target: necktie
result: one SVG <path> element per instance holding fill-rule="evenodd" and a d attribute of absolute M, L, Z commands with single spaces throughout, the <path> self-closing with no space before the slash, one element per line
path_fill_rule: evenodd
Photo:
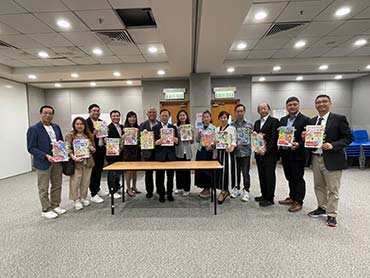
<path fill-rule="evenodd" d="M 265 122 L 265 119 L 263 118 L 261 118 L 260 123 L 260 128 L 261 130 Z"/>
<path fill-rule="evenodd" d="M 321 125 L 322 122 L 324 118 L 322 117 L 320 117 L 318 122 L 317 125 Z"/>

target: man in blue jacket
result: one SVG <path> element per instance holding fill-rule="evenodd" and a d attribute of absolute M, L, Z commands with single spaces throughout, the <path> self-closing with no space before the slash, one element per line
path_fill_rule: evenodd
<path fill-rule="evenodd" d="M 51 123 L 54 113 L 54 108 L 48 105 L 45 105 L 40 108 L 41 121 L 30 127 L 27 132 L 27 147 L 28 151 L 33 157 L 33 166 L 37 172 L 37 180 L 39 192 L 39 196 L 42 208 L 42 217 L 49 219 L 53 219 L 66 212 L 67 211 L 59 207 L 61 201 L 62 179 L 62 165 L 54 160 L 52 154 L 52 142 L 63 141 L 62 133 L 60 128 L 57 124 Z M 51 184 L 49 193 L 49 183 Z"/>

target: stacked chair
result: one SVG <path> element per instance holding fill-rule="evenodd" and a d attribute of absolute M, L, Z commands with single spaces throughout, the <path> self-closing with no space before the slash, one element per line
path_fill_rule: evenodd
<path fill-rule="evenodd" d="M 369 158 L 370 156 L 370 143 L 368 135 L 367 130 L 355 130 L 353 131 L 354 141 L 355 143 L 360 145 L 360 165 L 361 169 L 364 169 L 366 167 L 367 163 L 367 158 Z"/>
<path fill-rule="evenodd" d="M 361 144 L 355 141 L 345 148 L 346 158 L 347 156 L 347 161 L 350 166 L 352 166 L 354 160 L 357 159 L 360 166 L 360 168 L 362 168 L 363 160 L 361 156 Z M 354 135 L 354 131 L 352 131 L 353 136 Z"/>

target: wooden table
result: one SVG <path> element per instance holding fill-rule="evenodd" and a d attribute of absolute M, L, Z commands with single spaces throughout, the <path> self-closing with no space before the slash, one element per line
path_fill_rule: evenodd
<path fill-rule="evenodd" d="M 117 162 L 107 166 L 102 170 L 117 171 L 134 171 L 157 170 L 213 170 L 213 177 L 211 182 L 212 184 L 211 200 L 214 204 L 214 214 L 217 215 L 216 180 L 216 175 L 217 171 L 223 169 L 223 166 L 217 161 L 214 160 L 210 161 L 174 161 L 166 162 L 148 161 L 126 162 Z M 113 194 L 111 194 L 111 214 L 114 215 L 114 201 Z M 124 182 L 123 180 L 122 201 L 124 203 Z"/>

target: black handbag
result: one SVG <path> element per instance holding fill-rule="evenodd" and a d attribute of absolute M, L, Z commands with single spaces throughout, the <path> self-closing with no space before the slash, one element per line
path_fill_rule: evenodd
<path fill-rule="evenodd" d="M 64 175 L 68 176 L 72 176 L 74 174 L 75 170 L 75 164 L 71 157 L 68 161 L 62 163 L 62 171 Z"/>

